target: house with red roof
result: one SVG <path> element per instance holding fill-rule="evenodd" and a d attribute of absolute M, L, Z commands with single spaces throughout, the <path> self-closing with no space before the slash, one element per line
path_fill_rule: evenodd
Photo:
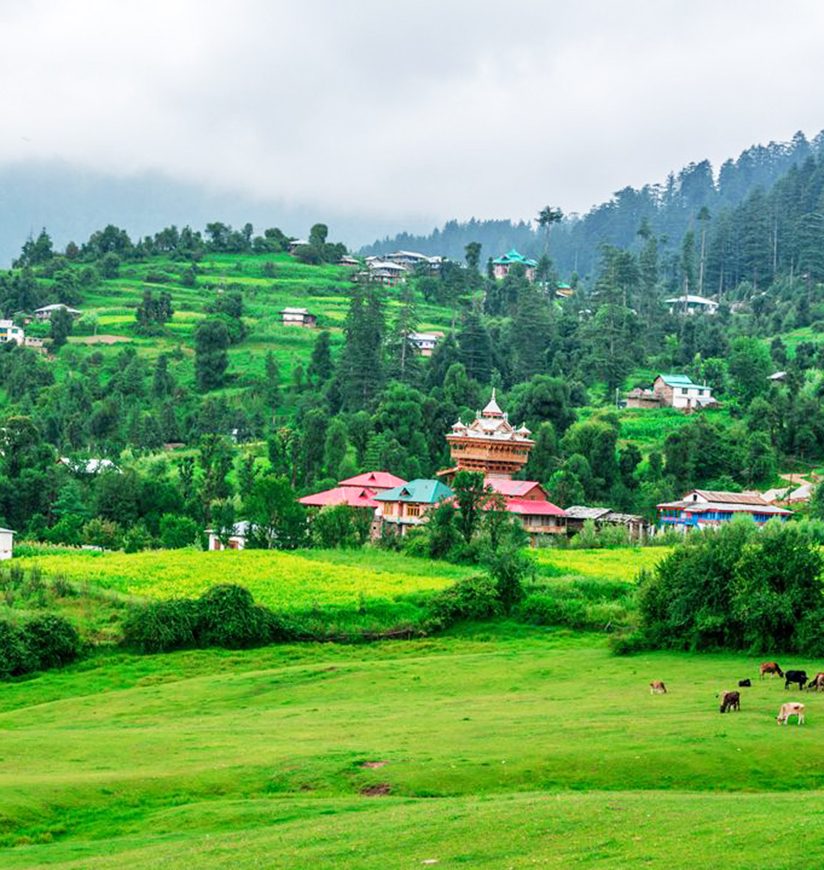
<path fill-rule="evenodd" d="M 535 546 L 540 535 L 566 534 L 566 514 L 563 509 L 549 501 L 547 494 L 541 484 L 535 481 L 522 481 L 492 477 L 486 477 L 484 482 L 487 487 L 502 497 L 506 511 L 517 517 L 530 538 L 531 544 Z"/>

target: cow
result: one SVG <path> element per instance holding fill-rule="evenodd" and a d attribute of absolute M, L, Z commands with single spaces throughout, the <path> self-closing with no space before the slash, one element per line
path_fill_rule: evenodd
<path fill-rule="evenodd" d="M 667 690 L 664 682 L 659 680 L 655 680 L 650 683 L 650 690 L 651 694 L 666 694 Z"/>
<path fill-rule="evenodd" d="M 785 681 L 785 691 L 793 683 L 797 683 L 800 691 L 802 689 L 807 681 L 807 676 L 805 671 L 801 670 L 789 670 L 784 673 Z"/>
<path fill-rule="evenodd" d="M 790 702 L 782 704 L 777 717 L 777 723 L 786 725 L 789 717 L 796 714 L 798 725 L 804 724 L 805 718 L 805 704 L 797 702 Z"/>
<path fill-rule="evenodd" d="M 824 672 L 819 672 L 810 680 L 807 686 L 807 689 L 810 690 L 814 689 L 818 691 L 824 690 Z"/>
<path fill-rule="evenodd" d="M 748 677 L 747 679 L 739 680 L 738 685 L 740 687 L 751 687 L 751 681 Z"/>
<path fill-rule="evenodd" d="M 740 693 L 737 691 L 726 691 L 721 693 L 721 701 L 720 712 L 723 713 L 734 710 L 740 711 Z"/>
<path fill-rule="evenodd" d="M 760 678 L 763 679 L 766 673 L 772 676 L 777 674 L 780 678 L 784 676 L 783 672 L 777 662 L 765 662 L 760 665 Z"/>

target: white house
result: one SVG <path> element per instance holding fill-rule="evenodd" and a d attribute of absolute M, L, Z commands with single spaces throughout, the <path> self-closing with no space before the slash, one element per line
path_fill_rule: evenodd
<path fill-rule="evenodd" d="M 410 344 L 422 357 L 431 357 L 436 345 L 443 336 L 443 332 L 413 332 L 408 334 L 407 338 Z"/>
<path fill-rule="evenodd" d="M 24 343 L 25 338 L 24 331 L 21 327 L 15 325 L 13 320 L 0 320 L 0 343 L 4 343 L 13 342 L 19 346 Z"/>
<path fill-rule="evenodd" d="M 64 310 L 74 317 L 80 315 L 82 312 L 76 309 L 70 307 L 62 303 L 55 303 L 36 309 L 34 313 L 36 319 L 42 321 L 48 321 L 57 310 Z"/>
<path fill-rule="evenodd" d="M 317 319 L 316 315 L 309 313 L 306 308 L 285 308 L 280 312 L 281 316 L 282 325 L 286 326 L 315 327 Z"/>
<path fill-rule="evenodd" d="M 694 383 L 689 376 L 676 374 L 661 374 L 656 377 L 651 390 L 636 388 L 627 395 L 626 406 L 632 408 L 653 408 L 667 406 L 687 411 L 716 406 L 720 403 L 712 396 L 710 386 Z"/>
<path fill-rule="evenodd" d="M 0 528 L 0 560 L 3 560 L 12 558 L 13 552 L 13 540 L 15 532 L 12 530 L 4 528 Z"/>
<path fill-rule="evenodd" d="M 684 294 L 685 295 L 666 299 L 665 303 L 669 305 L 671 314 L 692 314 L 701 313 L 713 315 L 718 311 L 719 303 L 710 299 L 696 295 Z"/>
<path fill-rule="evenodd" d="M 207 529 L 209 551 L 219 551 L 227 549 L 234 550 L 241 550 L 245 549 L 247 536 L 249 531 L 249 525 L 248 521 L 240 521 L 233 526 L 232 535 L 228 537 L 225 547 L 217 532 L 213 529 Z"/>

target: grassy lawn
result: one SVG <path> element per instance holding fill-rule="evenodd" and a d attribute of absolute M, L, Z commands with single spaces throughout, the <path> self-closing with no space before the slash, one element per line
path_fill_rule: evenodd
<path fill-rule="evenodd" d="M 364 647 L 284 646 L 246 652 L 204 651 L 149 657 L 112 654 L 5 686 L 0 701 L 0 838 L 3 867 L 412 867 L 436 860 L 439 866 L 717 867 L 752 868 L 815 867 L 824 864 L 824 839 L 819 832 L 824 784 L 824 697 L 806 693 L 807 726 L 777 727 L 774 717 L 786 694 L 780 681 L 756 681 L 743 695 L 741 712 L 720 716 L 715 694 L 756 673 L 758 660 L 738 655 L 647 654 L 629 658 L 610 657 L 602 639 L 558 631 L 543 632 L 494 624 L 450 637 Z M 666 680 L 671 693 L 652 697 L 646 685 L 653 678 Z M 820 663 L 779 659 L 783 665 L 819 669 Z"/>

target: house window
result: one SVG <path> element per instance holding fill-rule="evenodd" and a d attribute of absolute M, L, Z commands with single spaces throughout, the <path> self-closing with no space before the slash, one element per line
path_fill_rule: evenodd
<path fill-rule="evenodd" d="M 681 394 L 683 395 L 687 395 L 688 393 L 688 389 L 686 388 L 681 388 Z"/>
<path fill-rule="evenodd" d="M 416 517 L 420 515 L 420 506 L 416 504 L 407 505 L 407 516 L 412 517 Z"/>

